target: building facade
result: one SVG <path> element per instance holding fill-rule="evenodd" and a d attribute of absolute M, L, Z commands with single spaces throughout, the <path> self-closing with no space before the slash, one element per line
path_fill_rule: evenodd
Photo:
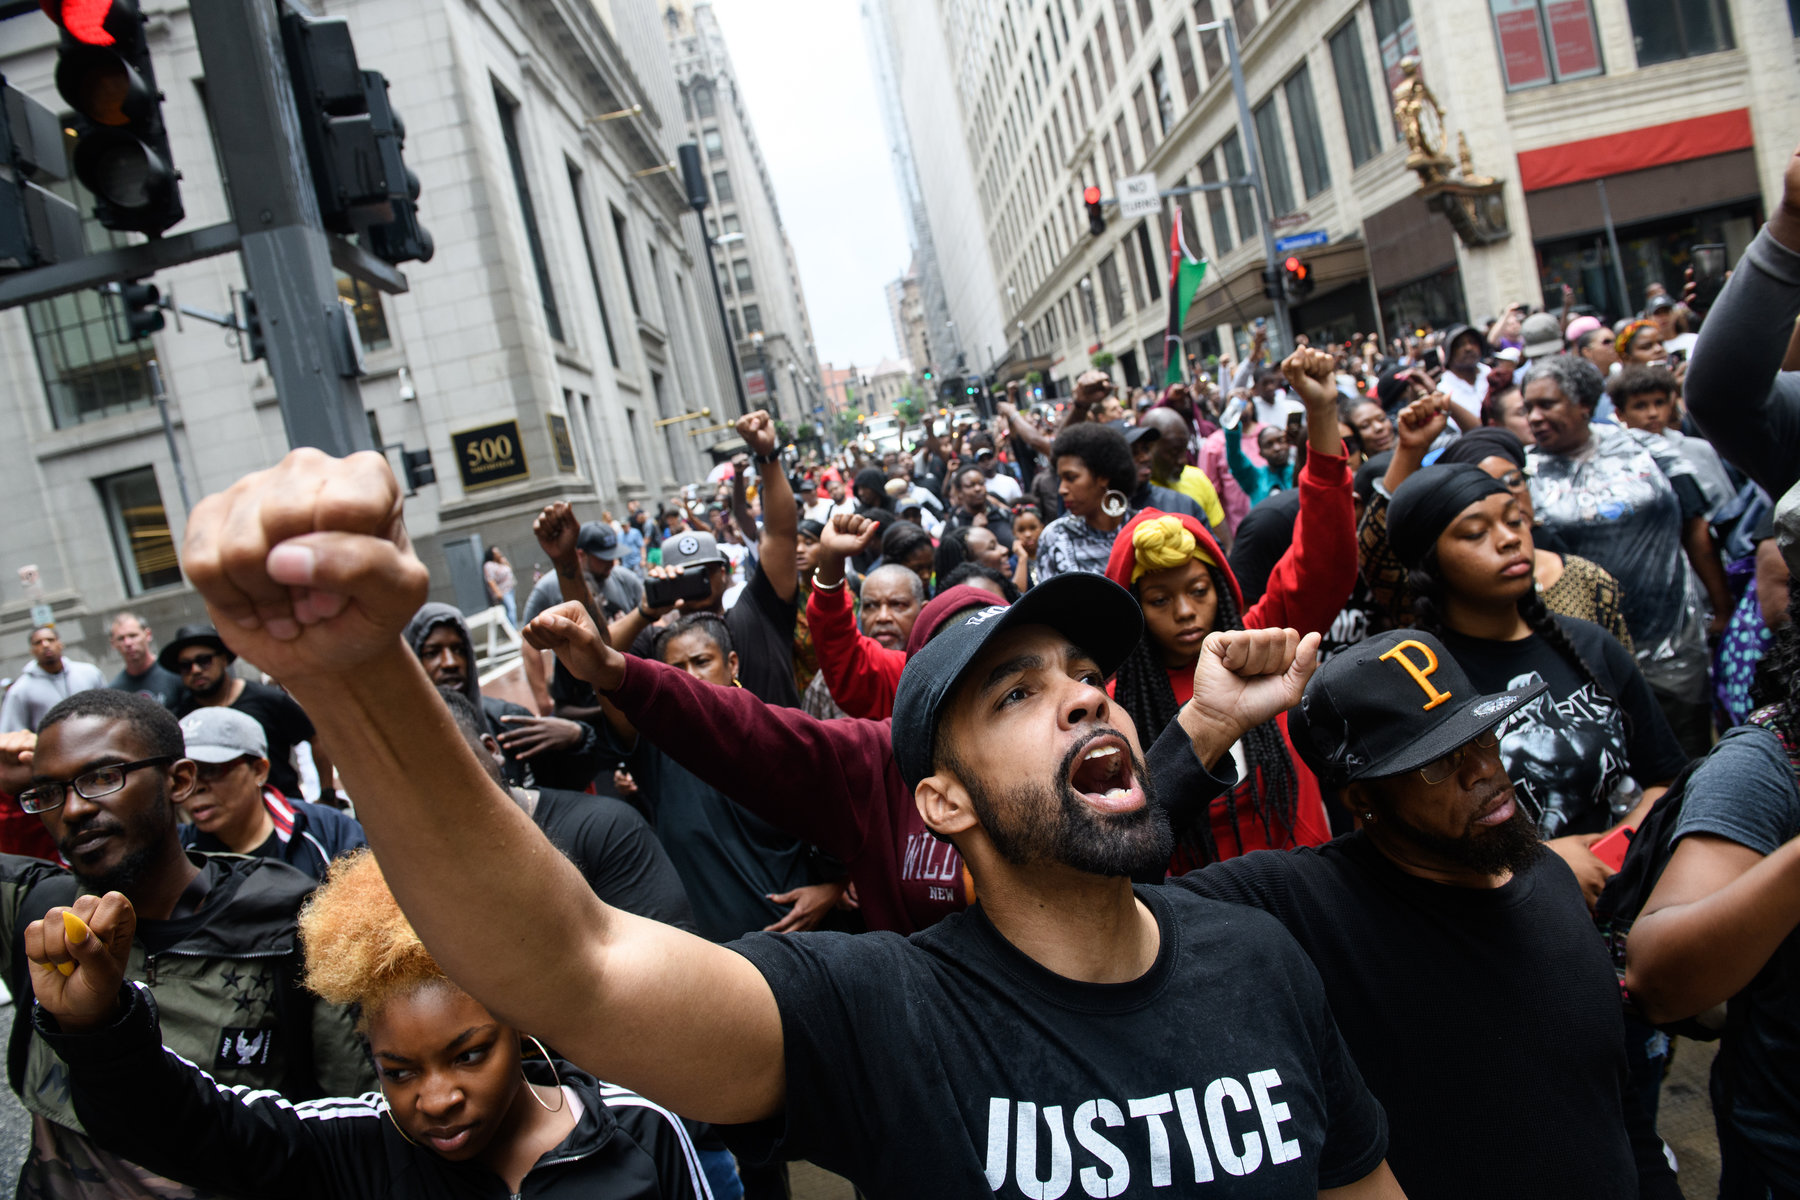
<path fill-rule="evenodd" d="M 1180 210 L 1187 248 L 1208 260 L 1208 273 L 1182 333 L 1189 356 L 1243 350 L 1253 321 L 1265 316 L 1263 220 L 1248 188 L 1199 192 L 1164 204 L 1161 216 L 1125 221 L 1109 207 L 1103 236 L 1090 236 L 1080 194 L 1090 184 L 1112 198 L 1122 177 L 1149 172 L 1160 190 L 1237 179 L 1260 157 L 1276 238 L 1304 236 L 1315 289 L 1293 312 L 1295 328 L 1320 342 L 1491 317 L 1512 302 L 1559 305 L 1565 283 L 1580 303 L 1613 317 L 1641 308 L 1648 283 L 1678 287 L 1690 245 L 1721 242 L 1735 259 L 1780 194 L 1782 171 L 1800 135 L 1795 6 L 1784 0 L 1698 0 L 1681 6 L 1621 0 L 1076 0 L 923 0 L 889 6 L 889 27 L 926 80 L 948 73 L 936 97 L 903 87 L 908 128 L 944 130 L 952 103 L 964 160 L 952 171 L 975 195 L 921 171 L 934 226 L 981 228 L 1004 338 L 977 366 L 1008 379 L 1038 369 L 1063 392 L 1099 351 L 1114 354 L 1113 373 L 1127 384 L 1162 381 L 1170 214 Z M 1472 175 L 1496 179 L 1498 200 L 1482 213 L 1501 235 L 1467 243 L 1422 195 L 1392 100 L 1404 57 L 1416 55 L 1442 118 L 1444 152 L 1454 160 L 1465 139 Z M 1234 23 L 1252 116 L 1248 139 L 1240 128 L 1221 20 Z"/>
<path fill-rule="evenodd" d="M 723 432 L 693 433 L 736 415 L 698 226 L 670 164 L 684 129 L 660 11 L 651 0 L 571 5 L 503 0 L 338 0 L 331 13 L 348 18 L 362 67 L 384 71 L 407 128 L 406 161 L 422 180 L 421 219 L 437 243 L 431 262 L 406 264 L 411 291 L 388 297 L 342 279 L 367 356 L 362 392 L 374 441 L 389 451 L 429 449 L 437 477 L 408 500 L 408 531 L 432 573 L 434 597 L 485 608 L 477 566 L 482 547 L 502 545 L 526 587 L 540 559 L 529 525 L 544 502 L 571 499 L 584 520 L 704 477 Z M 0 662 L 23 656 L 30 601 L 48 602 L 75 652 L 106 662 L 105 616 L 126 606 L 144 613 L 163 636 L 205 613 L 175 563 L 188 504 L 287 453 L 276 393 L 263 363 L 245 360 L 231 335 L 188 318 L 141 342 L 119 344 L 108 303 L 90 292 L 0 313 L 0 428 L 18 453 L 0 488 L 10 518 L 9 563 L 0 583 Z M 174 233 L 226 220 L 229 214 L 207 119 L 204 74 L 187 9 L 170 3 L 153 15 L 149 31 L 187 217 Z M 0 69 L 12 84 L 54 106 L 55 27 L 36 16 L 0 22 Z M 185 304 L 222 311 L 245 282 L 236 254 L 160 272 L 155 281 Z M 152 358 L 167 384 L 168 436 L 147 380 Z M 37 566 L 41 598 L 12 585 L 14 568 Z M 90 222 L 90 247 L 114 237 Z"/>
<path fill-rule="evenodd" d="M 775 193 L 712 6 L 704 1 L 673 0 L 663 9 L 670 54 L 679 87 L 687 138 L 700 146 L 711 199 L 705 218 L 718 243 L 714 254 L 729 321 L 754 407 L 764 407 L 795 426 L 814 420 L 822 401 L 809 381 L 817 376 L 817 356 L 796 263 L 782 220 Z"/>
<path fill-rule="evenodd" d="M 906 275 L 891 282 L 886 289 L 897 348 L 900 355 L 921 370 L 926 369 L 932 362 L 929 326 L 916 256 Z"/>

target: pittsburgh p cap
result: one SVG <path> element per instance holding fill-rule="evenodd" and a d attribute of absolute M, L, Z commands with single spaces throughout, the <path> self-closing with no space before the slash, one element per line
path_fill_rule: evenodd
<path fill-rule="evenodd" d="M 1403 774 L 1439 759 L 1510 716 L 1548 688 L 1542 681 L 1499 694 L 1480 694 L 1451 654 L 1433 634 L 1417 630 L 1396 630 L 1369 638 L 1331 658 L 1315 672 L 1288 723 L 1290 737 L 1307 766 L 1322 778 L 1340 782 Z"/>
<path fill-rule="evenodd" d="M 895 759 L 908 789 L 932 774 L 936 730 L 944 708 L 954 696 L 962 676 L 990 641 L 1005 631 L 1031 625 L 1049 626 L 1093 658 L 1103 673 L 1110 678 L 1144 634 L 1140 608 L 1128 592 L 1103 576 L 1077 572 L 1057 576 L 1036 586 L 1010 607 L 998 604 L 965 612 L 951 619 L 908 660 L 898 685 L 891 731 Z"/>
<path fill-rule="evenodd" d="M 682 569 L 725 562 L 724 557 L 718 548 L 715 538 L 711 534 L 698 531 L 689 531 L 675 534 L 665 538 L 662 544 L 662 565 Z"/>

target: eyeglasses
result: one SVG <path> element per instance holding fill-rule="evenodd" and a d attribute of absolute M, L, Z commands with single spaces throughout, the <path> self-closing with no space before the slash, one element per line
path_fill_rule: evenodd
<path fill-rule="evenodd" d="M 170 756 L 162 756 L 127 763 L 104 766 L 85 773 L 71 782 L 55 781 L 39 784 L 24 790 L 16 797 L 21 808 L 27 814 L 36 814 L 60 808 L 65 803 L 67 790 L 70 786 L 84 799 L 94 800 L 117 792 L 124 787 L 128 773 L 139 768 L 166 764 L 176 760 Z"/>
<path fill-rule="evenodd" d="M 1461 768 L 1467 751 L 1472 747 L 1487 749 L 1497 748 L 1500 736 L 1494 729 L 1490 728 L 1448 754 L 1418 769 L 1418 773 L 1427 784 L 1434 786 L 1447 780 Z"/>
<path fill-rule="evenodd" d="M 217 763 L 197 762 L 197 780 L 202 783 L 209 784 L 215 783 L 240 766 L 249 761 L 247 757 L 241 756 L 228 761 Z"/>
<path fill-rule="evenodd" d="M 1496 478 L 1510 491 L 1515 493 L 1524 490 L 1527 485 L 1527 480 L 1524 472 L 1519 469 L 1514 469 Z"/>
<path fill-rule="evenodd" d="M 218 656 L 212 653 L 201 653 L 190 658 L 178 660 L 178 669 L 181 674 L 185 674 L 197 669 L 203 670 L 209 668 L 215 661 Z"/>

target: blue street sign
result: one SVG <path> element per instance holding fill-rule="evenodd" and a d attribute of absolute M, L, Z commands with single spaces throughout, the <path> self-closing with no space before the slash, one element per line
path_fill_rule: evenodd
<path fill-rule="evenodd" d="M 1277 252 L 1284 252 L 1297 249 L 1326 245 L 1330 239 L 1326 231 L 1312 231 L 1275 239 L 1274 245 Z"/>

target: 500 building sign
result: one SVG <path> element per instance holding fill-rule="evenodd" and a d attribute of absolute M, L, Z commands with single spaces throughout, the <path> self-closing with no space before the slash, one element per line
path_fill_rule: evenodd
<path fill-rule="evenodd" d="M 464 490 L 473 490 L 529 477 L 530 472 L 524 455 L 517 421 L 509 421 L 452 433 L 452 442 Z"/>

